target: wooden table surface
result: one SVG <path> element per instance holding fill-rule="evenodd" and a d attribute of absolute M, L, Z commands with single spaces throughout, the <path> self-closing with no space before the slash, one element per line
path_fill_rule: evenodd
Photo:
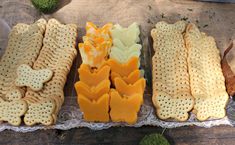
<path fill-rule="evenodd" d="M 56 130 L 36 131 L 32 133 L 18 133 L 11 131 L 5 131 L 0 133 L 0 144 L 5 145 L 39 145 L 37 144 L 44 145 L 51 144 L 58 145 L 62 144 L 92 145 L 138 145 L 139 142 L 144 135 L 157 132 L 161 134 L 163 130 L 162 128 L 146 126 L 147 127 L 136 128 L 132 128 L 124 127 L 126 128 L 117 127 L 99 131 L 95 131 L 85 128 L 73 129 L 66 131 Z M 167 139 L 169 139 L 171 144 L 182 145 L 234 145 L 235 137 L 235 128 L 226 126 L 221 126 L 208 129 L 196 127 L 182 127 L 174 129 L 167 129 L 164 133 Z"/>
<path fill-rule="evenodd" d="M 0 0 L 0 18 L 2 18 L 11 26 L 12 26 L 20 22 L 29 23 L 33 22 L 41 17 L 48 18 L 54 17 L 64 23 L 76 23 L 79 27 L 79 41 L 84 33 L 84 26 L 87 21 L 91 21 L 99 25 L 109 22 L 118 23 L 124 26 L 128 25 L 135 21 L 140 24 L 143 36 L 148 37 L 150 31 L 158 21 L 164 20 L 170 22 L 174 22 L 178 20 L 183 20 L 195 23 L 199 26 L 201 30 L 215 37 L 218 46 L 221 51 L 221 53 L 231 40 L 235 38 L 235 4 L 226 4 L 206 3 L 182 0 L 96 0 L 61 0 L 59 8 L 55 13 L 48 15 L 41 14 L 34 8 L 29 0 Z M 145 126 L 140 128 L 120 127 L 116 127 L 99 131 L 95 131 L 85 128 L 77 128 L 66 131 L 58 130 L 41 130 L 30 133 L 19 133 L 11 131 L 6 131 L 0 132 L 0 144 L 6 145 L 11 144 L 16 145 L 57 144 L 103 145 L 111 144 L 116 145 L 136 145 L 144 135 L 157 132 L 162 133 L 163 129 L 158 127 Z M 166 129 L 164 134 L 171 144 L 186 145 L 208 145 L 212 144 L 216 145 L 220 145 L 224 144 L 231 145 L 235 144 L 235 127 L 223 126 L 208 128 L 193 127 L 183 127 L 172 129 Z M 66 87 L 70 88 L 73 86 L 68 86 Z"/>

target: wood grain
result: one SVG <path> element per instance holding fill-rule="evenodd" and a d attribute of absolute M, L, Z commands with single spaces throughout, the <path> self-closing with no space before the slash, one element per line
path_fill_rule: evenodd
<path fill-rule="evenodd" d="M 5 145 L 15 145 L 22 144 L 27 145 L 50 144 L 58 145 L 63 144 L 70 145 L 106 145 L 137 145 L 144 135 L 155 133 L 162 133 L 163 129 L 161 128 L 148 126 L 146 127 L 137 128 L 133 128 L 125 127 L 126 128 L 118 127 L 114 127 L 109 129 L 98 131 L 91 130 L 86 128 L 73 129 L 66 131 L 56 130 L 36 131 L 32 133 L 18 133 L 11 131 L 5 131 L 0 133 L 0 144 Z M 195 127 L 184 127 L 172 129 L 167 129 L 164 133 L 165 137 L 169 140 L 172 145 L 234 145 L 235 135 L 235 129 L 231 127 L 227 126 L 220 126 L 207 129 L 203 128 Z"/>

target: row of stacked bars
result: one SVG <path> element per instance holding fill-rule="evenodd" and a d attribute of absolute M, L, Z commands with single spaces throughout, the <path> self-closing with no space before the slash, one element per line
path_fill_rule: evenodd
<path fill-rule="evenodd" d="M 110 116 L 113 122 L 120 122 L 122 121 L 130 124 L 134 124 L 137 120 L 138 113 L 143 102 L 143 97 L 145 86 L 145 79 L 141 75 L 139 68 L 140 62 L 140 58 L 141 50 L 142 46 L 140 44 L 136 44 L 141 40 L 139 39 L 140 31 L 138 26 L 135 22 L 127 28 L 122 28 L 120 25 L 116 24 L 111 31 L 111 35 L 113 40 L 113 45 L 110 51 L 110 58 L 107 62 L 111 69 L 111 80 L 114 87 L 110 92 L 111 99 L 110 100 Z"/>
<path fill-rule="evenodd" d="M 56 123 L 57 115 L 64 101 L 64 94 L 63 89 L 66 81 L 67 75 L 69 72 L 73 61 L 77 54 L 77 52 L 75 48 L 77 35 L 77 26 L 73 24 L 63 25 L 53 18 L 48 21 L 41 19 L 34 23 L 35 24 L 28 25 L 20 23 L 14 26 L 9 36 L 8 45 L 5 52 L 0 61 L 0 122 L 7 122 L 13 125 L 20 125 L 23 118 L 25 125 L 32 125 L 37 124 L 50 125 Z"/>
<path fill-rule="evenodd" d="M 191 111 L 195 114 L 197 119 L 201 121 L 208 119 L 223 118 L 226 114 L 225 108 L 229 98 L 225 86 L 225 80 L 222 73 L 220 62 L 219 50 L 217 49 L 215 41 L 213 37 L 209 36 L 202 32 L 193 24 L 187 24 L 183 21 L 179 21 L 174 24 L 168 24 L 165 22 L 159 22 L 151 32 L 152 37 L 154 41 L 153 45 L 155 53 L 152 59 L 153 65 L 152 73 L 153 85 L 153 95 L 152 100 L 156 108 L 157 116 L 161 119 L 174 119 L 180 121 L 186 121 L 189 117 L 189 112 Z"/>
<path fill-rule="evenodd" d="M 79 43 L 79 49 L 82 59 L 82 63 L 78 71 L 80 81 L 75 83 L 75 87 L 78 97 L 78 103 L 83 114 L 84 119 L 87 121 L 108 122 L 110 119 L 115 122 L 126 122 L 133 125 L 137 120 L 137 115 L 143 102 L 143 96 L 145 88 L 145 80 L 142 76 L 139 69 L 140 63 L 141 45 L 138 44 L 140 31 L 138 26 L 135 22 L 127 28 L 124 28 L 117 24 L 113 26 L 110 22 L 101 28 L 97 28 L 93 23 L 88 22 L 86 25 L 86 34 L 83 38 L 84 43 Z"/>
<path fill-rule="evenodd" d="M 105 122 L 109 121 L 109 104 L 110 98 L 109 93 L 111 84 L 109 79 L 110 73 L 110 67 L 104 64 L 108 56 L 110 49 L 112 45 L 112 40 L 110 36 L 110 29 L 114 26 L 110 23 L 106 24 L 103 28 L 98 28 L 92 23 L 88 22 L 86 25 L 86 36 L 83 37 L 83 43 L 79 43 L 79 49 L 83 62 L 78 70 L 79 76 L 80 81 L 75 83 L 75 88 L 77 92 L 78 96 L 78 102 L 81 110 L 84 114 L 84 119 L 88 121 L 100 121 Z"/>

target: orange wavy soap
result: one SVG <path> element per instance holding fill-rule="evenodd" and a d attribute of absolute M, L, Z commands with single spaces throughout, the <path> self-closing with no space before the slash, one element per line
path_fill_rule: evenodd
<path fill-rule="evenodd" d="M 111 67 L 111 71 L 114 72 L 118 73 L 121 77 L 125 77 L 126 75 L 126 77 L 132 72 L 138 69 L 139 58 L 137 57 L 132 57 L 128 62 L 123 64 L 113 59 L 109 59 L 106 63 Z"/>
<path fill-rule="evenodd" d="M 109 93 L 110 87 L 110 81 L 108 80 L 104 80 L 96 86 L 90 87 L 92 86 L 89 86 L 85 83 L 81 81 L 76 82 L 75 85 L 75 89 L 78 95 L 81 94 L 85 96 L 87 98 L 91 100 L 98 100 L 100 96 L 102 96 L 104 94 Z"/>
<path fill-rule="evenodd" d="M 140 70 L 136 69 L 138 70 L 136 70 L 132 72 L 126 77 L 127 76 L 121 77 L 118 73 L 114 72 L 111 72 L 111 78 L 113 85 L 114 83 L 115 78 L 117 78 L 117 77 L 121 78 L 128 84 L 134 84 L 138 79 L 139 81 L 140 75 Z"/>
<path fill-rule="evenodd" d="M 86 121 L 91 121 L 108 122 L 109 120 L 109 102 L 110 98 L 109 94 L 105 94 L 100 97 L 99 98 L 97 101 L 93 100 L 91 100 L 87 98 L 81 94 L 79 94 L 78 97 L 78 102 L 81 110 L 84 114 L 83 116 Z"/>
<path fill-rule="evenodd" d="M 91 69 L 91 67 L 90 66 L 86 64 L 82 64 L 78 70 L 79 76 L 80 81 L 84 82 L 89 86 L 96 86 L 104 80 L 105 80 L 109 79 L 110 69 L 111 68 L 107 65 L 104 65 L 97 69 Z"/>
<path fill-rule="evenodd" d="M 140 108 L 142 101 L 142 95 L 140 94 L 136 94 L 131 96 L 125 97 L 124 97 L 117 92 L 116 90 L 112 89 L 111 88 L 110 95 L 110 108 L 111 108 L 110 112 L 110 116 L 112 120 L 112 121 L 116 122 L 120 122 L 122 121 L 126 122 L 130 124 L 134 124 L 137 120 L 137 114 L 140 109 Z"/>

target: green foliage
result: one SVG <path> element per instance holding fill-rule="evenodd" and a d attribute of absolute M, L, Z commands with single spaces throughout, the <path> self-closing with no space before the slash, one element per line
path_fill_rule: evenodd
<path fill-rule="evenodd" d="M 155 134 L 146 135 L 140 142 L 139 145 L 170 145 L 166 138 L 162 135 L 157 133 Z"/>
<path fill-rule="evenodd" d="M 42 12 L 45 13 L 49 13 L 53 11 L 57 7 L 59 0 L 31 0 L 33 4 L 35 7 L 36 8 Z"/>

